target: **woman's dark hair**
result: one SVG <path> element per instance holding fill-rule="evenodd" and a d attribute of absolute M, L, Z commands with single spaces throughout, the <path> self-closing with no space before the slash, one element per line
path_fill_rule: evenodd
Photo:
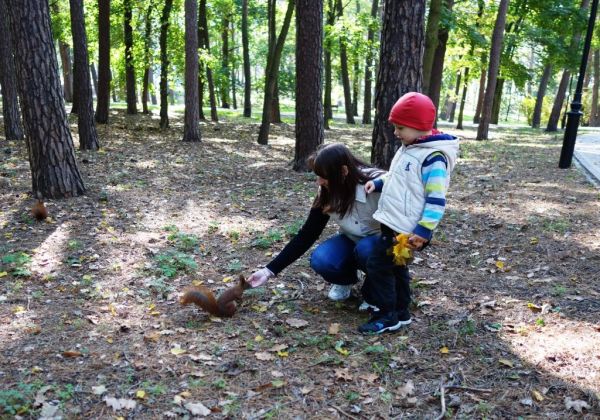
<path fill-rule="evenodd" d="M 309 166 L 315 174 L 328 181 L 328 188 L 320 188 L 313 204 L 314 208 L 320 208 L 327 213 L 338 213 L 342 218 L 351 210 L 354 204 L 357 184 L 364 184 L 368 181 L 384 173 L 375 169 L 354 156 L 348 148 L 342 144 L 336 143 L 323 146 L 309 157 L 307 161 Z M 348 170 L 346 175 L 343 169 L 344 164 Z"/>

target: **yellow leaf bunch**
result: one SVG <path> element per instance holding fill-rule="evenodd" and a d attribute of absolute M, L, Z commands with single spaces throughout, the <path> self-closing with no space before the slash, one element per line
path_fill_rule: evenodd
<path fill-rule="evenodd" d="M 405 233 L 402 233 L 396 236 L 396 244 L 392 247 L 391 252 L 394 258 L 393 259 L 394 264 L 401 266 L 405 266 L 412 261 L 413 255 L 412 250 L 408 246 L 409 235 Z"/>

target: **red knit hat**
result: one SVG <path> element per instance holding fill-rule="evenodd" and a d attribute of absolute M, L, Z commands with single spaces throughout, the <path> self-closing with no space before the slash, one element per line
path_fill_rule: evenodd
<path fill-rule="evenodd" d="M 428 131 L 432 129 L 435 120 L 436 112 L 435 106 L 429 97 L 417 92 L 409 92 L 399 98 L 392 108 L 389 116 L 388 121 L 392 123 L 400 126 L 413 128 L 420 131 Z"/>

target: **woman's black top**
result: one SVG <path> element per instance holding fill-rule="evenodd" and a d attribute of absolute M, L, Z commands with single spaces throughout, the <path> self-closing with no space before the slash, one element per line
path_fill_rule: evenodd
<path fill-rule="evenodd" d="M 330 216 L 322 212 L 322 208 L 311 208 L 307 219 L 297 234 L 271 262 L 265 266 L 276 275 L 303 255 L 317 240 L 323 231 L 329 220 Z"/>

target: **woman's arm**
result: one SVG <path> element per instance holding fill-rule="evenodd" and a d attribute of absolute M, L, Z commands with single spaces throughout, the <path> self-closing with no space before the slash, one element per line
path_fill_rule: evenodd
<path fill-rule="evenodd" d="M 330 216 L 322 212 L 322 208 L 311 208 L 308 216 L 304 224 L 301 228 L 298 233 L 266 267 L 276 275 L 299 258 L 314 244 L 321 234 L 325 227 L 328 221 Z"/>

